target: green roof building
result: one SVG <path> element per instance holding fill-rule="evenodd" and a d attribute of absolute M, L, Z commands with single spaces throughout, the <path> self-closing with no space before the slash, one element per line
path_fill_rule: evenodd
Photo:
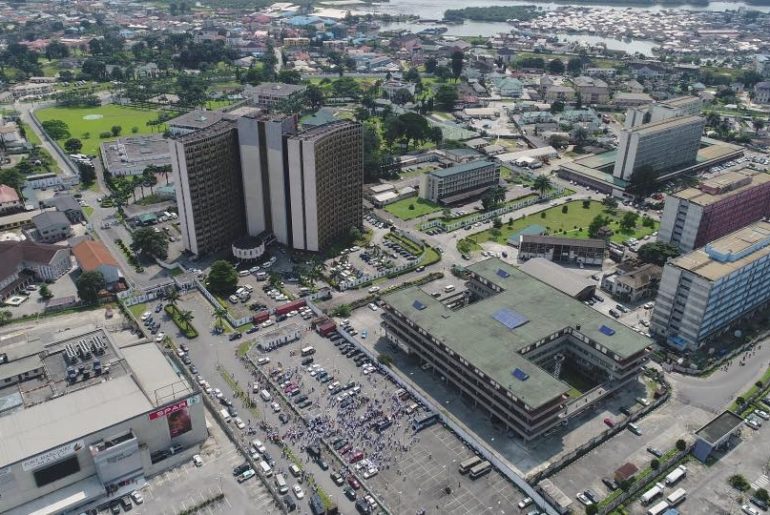
<path fill-rule="evenodd" d="M 387 337 L 405 351 L 428 363 L 477 406 L 488 412 L 497 423 L 502 423 L 524 440 L 529 441 L 582 412 L 598 400 L 629 383 L 637 377 L 651 341 L 623 325 L 560 291 L 497 259 L 488 259 L 467 267 L 469 278 L 465 295 L 467 305 L 454 310 L 416 286 L 385 296 L 385 325 Z"/>

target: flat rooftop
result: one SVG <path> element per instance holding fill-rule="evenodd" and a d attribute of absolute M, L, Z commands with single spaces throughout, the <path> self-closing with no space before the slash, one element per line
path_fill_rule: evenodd
<path fill-rule="evenodd" d="M 674 108 L 678 108 L 697 102 L 701 101 L 699 97 L 693 96 L 685 96 L 677 97 L 662 101 L 658 105 L 663 107 Z"/>
<path fill-rule="evenodd" d="M 683 199 L 697 205 L 704 206 L 710 205 L 721 201 L 758 186 L 770 182 L 770 174 L 762 173 L 757 173 L 748 169 L 731 171 L 703 182 L 703 186 L 710 189 L 721 190 L 719 193 L 710 193 L 699 188 L 688 188 L 672 194 L 673 197 Z M 750 183 L 730 189 L 730 185 L 746 180 L 746 178 L 750 178 Z"/>
<path fill-rule="evenodd" d="M 225 113 L 221 111 L 210 111 L 197 109 L 181 115 L 167 122 L 169 126 L 173 127 L 175 126 L 187 129 L 193 129 L 195 130 L 205 128 L 221 120 L 225 117 Z"/>
<path fill-rule="evenodd" d="M 700 123 L 705 125 L 705 121 L 702 117 L 696 116 L 683 116 L 679 117 L 670 118 L 655 122 L 644 124 L 631 129 L 630 132 L 645 135 L 651 133 L 655 133 L 682 126 L 692 125 Z"/>
<path fill-rule="evenodd" d="M 171 401 L 191 395 L 195 391 L 153 342 L 139 342 L 118 348 L 103 329 L 96 329 L 58 341 L 56 333 L 28 342 L 24 334 L 15 334 L 0 341 L 0 351 L 8 354 L 9 362 L 0 365 L 0 373 L 7 367 L 17 371 L 44 366 L 44 376 L 0 388 L 0 400 L 22 398 L 23 402 L 16 408 L 0 416 L 0 467 L 5 466 L 142 414 Z"/>
<path fill-rule="evenodd" d="M 432 176 L 444 178 L 481 169 L 496 164 L 486 160 L 478 160 L 449 167 L 444 169 L 440 169 L 429 172 Z"/>
<path fill-rule="evenodd" d="M 738 427 L 742 425 L 743 419 L 733 412 L 726 410 L 694 433 L 700 438 L 711 444 L 715 444 L 723 438 L 734 431 Z"/>
<path fill-rule="evenodd" d="M 153 164 L 160 166 L 170 163 L 170 152 L 168 142 L 162 135 L 153 135 L 149 136 L 135 136 L 123 138 L 101 144 L 102 157 L 108 169 L 127 167 L 143 164 Z"/>
<path fill-rule="evenodd" d="M 502 386 L 507 388 L 517 397 L 530 406 L 537 407 L 567 393 L 572 388 L 527 359 L 521 352 L 533 344 L 567 327 L 581 326 L 580 332 L 608 349 L 622 359 L 636 354 L 649 345 L 650 341 L 625 326 L 527 274 L 494 257 L 471 265 L 468 269 L 503 288 L 503 292 L 454 311 L 418 287 L 409 288 L 384 296 L 386 302 Z M 527 320 L 513 330 L 492 317 L 502 310 L 513 311 Z M 529 376 L 525 381 L 517 380 L 512 373 L 517 367 Z M 613 330 L 612 337 L 600 331 L 603 326 Z"/>
<path fill-rule="evenodd" d="M 764 221 L 759 221 L 716 240 L 703 247 L 670 261 L 672 265 L 691 272 L 704 278 L 713 281 L 717 280 L 758 260 L 770 254 L 770 222 Z"/>

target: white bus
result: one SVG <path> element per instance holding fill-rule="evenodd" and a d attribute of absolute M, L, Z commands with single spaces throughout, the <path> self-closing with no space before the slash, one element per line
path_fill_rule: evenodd
<path fill-rule="evenodd" d="M 308 347 L 302 348 L 301 351 L 301 356 L 308 356 L 313 354 L 316 352 L 314 348 L 315 347 L 309 346 Z"/>
<path fill-rule="evenodd" d="M 655 499 L 662 494 L 664 490 L 664 486 L 658 482 L 654 487 L 648 490 L 641 496 L 640 500 L 643 505 L 648 505 Z"/>
<path fill-rule="evenodd" d="M 647 515 L 660 515 L 666 511 L 669 507 L 669 504 L 664 500 L 656 504 L 646 511 Z"/>
<path fill-rule="evenodd" d="M 474 467 L 482 462 L 481 458 L 474 456 L 460 463 L 459 467 L 459 471 L 461 474 L 465 474 L 471 470 Z"/>
<path fill-rule="evenodd" d="M 475 479 L 484 475 L 490 472 L 492 467 L 490 462 L 484 461 L 471 468 L 469 476 L 473 479 Z"/>
<path fill-rule="evenodd" d="M 674 507 L 682 502 L 686 499 L 686 490 L 682 488 L 678 488 L 678 489 L 671 493 L 666 499 L 670 507 Z"/>
<path fill-rule="evenodd" d="M 680 465 L 665 477 L 665 484 L 668 486 L 672 486 L 680 480 L 686 475 L 687 469 L 684 465 Z"/>

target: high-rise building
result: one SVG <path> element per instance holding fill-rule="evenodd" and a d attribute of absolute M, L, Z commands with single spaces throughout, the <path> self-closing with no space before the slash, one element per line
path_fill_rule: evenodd
<path fill-rule="evenodd" d="M 651 330 L 656 336 L 678 349 L 697 348 L 708 338 L 727 330 L 740 329 L 735 322 L 766 306 L 770 298 L 770 222 L 759 221 L 710 243 L 704 247 L 669 261 L 664 268 L 652 317 Z"/>
<path fill-rule="evenodd" d="M 729 172 L 704 182 L 696 188 L 688 188 L 673 194 L 667 195 L 657 241 L 675 244 L 685 253 L 770 215 L 770 175 L 744 169 Z"/>
<path fill-rule="evenodd" d="M 655 122 L 681 116 L 691 116 L 700 114 L 702 107 L 702 101 L 699 97 L 693 96 L 682 96 L 663 101 L 652 105 L 650 110 L 651 122 Z"/>
<path fill-rule="evenodd" d="M 617 157 L 613 171 L 613 177 L 629 181 L 635 172 L 646 166 L 651 166 L 656 175 L 661 175 L 678 167 L 685 166 L 695 163 L 705 122 L 703 118 L 696 116 L 681 116 L 637 126 L 629 129 L 624 128 L 620 136 Z"/>
<path fill-rule="evenodd" d="M 177 190 L 185 247 L 195 254 L 209 253 L 224 249 L 245 235 L 261 238 L 266 233 L 272 234 L 277 241 L 292 248 L 313 251 L 322 251 L 339 237 L 362 224 L 363 146 L 361 125 L 354 122 L 338 121 L 298 133 L 296 116 L 251 114 L 232 120 L 222 120 L 196 132 L 179 137 L 172 142 L 172 165 L 178 177 Z"/>
<path fill-rule="evenodd" d="M 362 195 L 363 191 L 363 132 L 360 124 L 347 121 L 339 121 L 310 129 L 288 139 L 288 175 L 287 212 L 291 215 L 287 221 L 289 228 L 289 245 L 294 248 L 312 251 L 319 251 L 329 246 L 336 240 L 349 234 L 350 230 L 361 226 L 363 217 Z"/>
<path fill-rule="evenodd" d="M 183 240 L 186 249 L 197 255 L 216 252 L 229 247 L 231 243 L 246 233 L 244 202 L 238 129 L 233 121 L 221 120 L 201 130 L 170 140 L 172 167 L 175 177 L 176 193 Z"/>

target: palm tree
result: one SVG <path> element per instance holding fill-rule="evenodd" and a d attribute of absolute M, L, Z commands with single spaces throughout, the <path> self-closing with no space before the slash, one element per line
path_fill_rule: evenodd
<path fill-rule="evenodd" d="M 227 312 L 225 308 L 221 307 L 218 307 L 214 309 L 213 315 L 215 319 L 215 323 L 214 325 L 216 329 L 220 332 L 224 329 L 224 320 L 227 316 Z"/>
<path fill-rule="evenodd" d="M 534 189 L 538 191 L 541 197 L 546 195 L 544 194 L 553 186 L 550 180 L 547 176 L 541 175 L 536 177 L 533 184 Z"/>
<path fill-rule="evenodd" d="M 193 312 L 189 311 L 182 311 L 179 315 L 179 321 L 184 324 L 184 326 L 188 329 L 192 328 L 191 327 L 191 322 L 194 318 Z"/>
<path fill-rule="evenodd" d="M 177 288 L 171 288 L 166 294 L 166 299 L 168 303 L 169 304 L 175 307 L 176 307 L 176 303 L 179 299 L 180 297 L 179 292 L 175 289 Z"/>

